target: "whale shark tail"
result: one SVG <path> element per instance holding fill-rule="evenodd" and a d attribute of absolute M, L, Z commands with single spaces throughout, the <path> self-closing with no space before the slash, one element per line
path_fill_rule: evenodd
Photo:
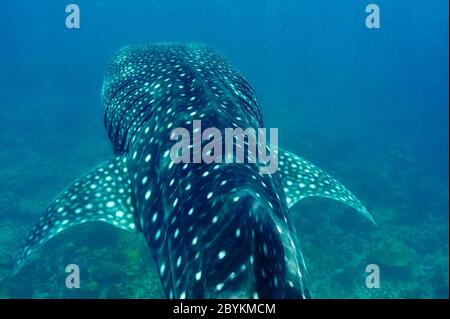
<path fill-rule="evenodd" d="M 294 299 L 303 299 L 311 296 L 307 279 L 307 275 L 306 266 L 299 246 L 296 237 L 295 232 L 287 231 L 288 224 L 277 219 L 266 209 L 261 205 L 255 205 L 252 211 L 255 217 L 256 224 L 254 228 L 253 250 L 254 258 L 254 272 L 258 298 L 269 299 L 287 298 Z"/>
<path fill-rule="evenodd" d="M 127 172 L 126 163 L 127 159 L 122 155 L 103 163 L 75 181 L 61 193 L 45 211 L 36 224 L 28 233 L 24 243 L 17 256 L 15 266 L 11 276 L 16 275 L 35 250 L 49 240 L 67 229 L 80 224 L 93 221 L 99 221 L 108 223 L 125 230 L 132 231 L 138 231 L 134 219 L 134 209 L 130 186 L 130 182 Z"/>

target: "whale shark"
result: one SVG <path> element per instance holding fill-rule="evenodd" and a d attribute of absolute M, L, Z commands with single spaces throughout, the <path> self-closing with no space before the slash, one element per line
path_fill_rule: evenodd
<path fill-rule="evenodd" d="M 102 88 L 102 100 L 104 107 L 104 125 L 113 146 L 113 156 L 76 180 L 58 195 L 29 232 L 18 255 L 15 267 L 16 274 L 37 248 L 66 229 L 88 222 L 105 222 L 124 230 L 142 233 L 150 250 L 166 296 L 172 299 L 197 298 L 311 298 L 307 277 L 307 270 L 290 208 L 306 197 L 324 197 L 346 203 L 375 225 L 374 220 L 363 204 L 345 187 L 333 177 L 302 157 L 280 148 L 277 152 L 279 161 L 277 171 L 272 174 L 262 174 L 255 163 L 174 163 L 170 156 L 170 148 L 173 144 L 170 135 L 173 127 L 191 127 L 193 120 L 202 120 L 203 125 L 220 129 L 228 127 L 263 127 L 263 120 L 254 89 L 244 77 L 223 55 L 207 45 L 196 43 L 157 43 L 153 44 L 127 46 L 119 50 L 108 64 Z"/>

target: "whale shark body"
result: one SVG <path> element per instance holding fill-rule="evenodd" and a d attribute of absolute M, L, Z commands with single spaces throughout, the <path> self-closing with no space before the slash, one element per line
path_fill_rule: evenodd
<path fill-rule="evenodd" d="M 204 125 L 221 129 L 228 127 L 263 127 L 263 121 L 253 89 L 240 73 L 219 53 L 207 46 L 200 44 L 164 43 L 138 46 L 128 46 L 118 51 L 107 68 L 102 94 L 105 111 L 104 124 L 113 145 L 114 157 L 76 180 L 54 200 L 27 236 L 16 262 L 16 273 L 37 247 L 66 229 L 89 221 L 102 221 L 126 230 L 142 233 L 151 251 L 167 298 L 307 298 L 311 296 L 308 286 L 306 268 L 289 208 L 305 197 L 315 196 L 332 198 L 349 205 L 373 222 L 371 215 L 359 200 L 338 181 L 311 163 L 296 155 L 282 149 L 278 149 L 279 167 L 275 174 L 260 174 L 258 164 L 218 163 L 174 163 L 169 156 L 171 145 L 170 131 L 175 127 L 190 127 L 193 120 L 200 119 Z"/>

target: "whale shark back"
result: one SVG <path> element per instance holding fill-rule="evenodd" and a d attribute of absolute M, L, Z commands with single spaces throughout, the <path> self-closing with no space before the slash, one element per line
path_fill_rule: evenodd
<path fill-rule="evenodd" d="M 184 44 L 178 43 L 157 43 L 155 44 L 128 46 L 118 51 L 108 65 L 103 85 L 102 96 L 104 107 L 104 124 L 114 148 L 115 153 L 121 154 L 129 149 L 130 142 L 140 127 L 158 112 L 170 110 L 172 104 L 178 105 L 183 104 L 187 106 L 194 103 L 199 107 L 205 104 L 214 102 L 219 109 L 223 111 L 223 116 L 235 116 L 243 110 L 253 127 L 262 127 L 263 123 L 261 114 L 256 99 L 256 95 L 252 87 L 245 79 L 228 61 L 223 55 L 203 44 L 193 43 Z"/>

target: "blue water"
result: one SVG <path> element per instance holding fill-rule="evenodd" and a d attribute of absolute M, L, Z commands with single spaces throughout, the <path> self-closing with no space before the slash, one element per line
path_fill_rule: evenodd
<path fill-rule="evenodd" d="M 351 189 L 368 207 L 380 226 L 374 230 L 350 209 L 326 200 L 310 199 L 296 205 L 293 210 L 308 266 L 314 296 L 320 298 L 448 298 L 448 165 L 449 161 L 448 136 L 448 1 L 376 1 L 381 10 L 381 29 L 367 29 L 364 23 L 368 1 L 320 0 L 196 0 L 74 1 L 81 9 L 81 29 L 70 30 L 65 27 L 65 1 L 7 1 L 0 3 L 0 181 L 0 278 L 4 277 L 12 266 L 14 256 L 27 230 L 56 195 L 73 179 L 111 156 L 111 148 L 105 134 L 100 94 L 105 67 L 115 51 L 125 45 L 160 41 L 203 42 L 225 54 L 255 88 L 267 127 L 279 127 L 280 146 L 304 157 L 328 171 Z M 68 231 L 47 244 L 18 277 L 0 280 L 0 298 L 92 297 L 97 298 L 122 297 L 163 297 L 162 291 L 143 238 L 93 223 Z M 74 291 L 64 287 L 64 266 L 73 261 L 88 269 L 81 289 Z M 366 264 L 381 264 L 381 285 L 380 289 L 367 289 L 364 284 Z"/>

